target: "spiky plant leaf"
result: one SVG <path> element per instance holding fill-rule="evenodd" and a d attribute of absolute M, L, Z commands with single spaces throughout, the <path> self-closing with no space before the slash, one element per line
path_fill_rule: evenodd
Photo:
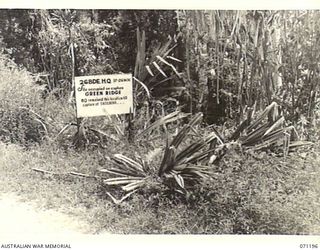
<path fill-rule="evenodd" d="M 158 55 L 156 56 L 157 58 L 158 59 L 165 64 L 172 68 L 172 69 L 176 74 L 180 79 L 181 77 L 179 73 L 176 68 L 172 64 L 168 62 L 160 56 Z"/>
<path fill-rule="evenodd" d="M 174 172 L 171 172 L 171 173 L 173 176 L 178 185 L 179 185 L 183 190 L 185 186 L 183 177 L 180 175 Z"/>
<path fill-rule="evenodd" d="M 255 130 L 251 131 L 252 132 L 245 137 L 241 139 L 243 145 L 253 145 L 257 143 L 259 143 L 259 141 L 261 141 L 263 135 L 268 129 L 268 124 L 264 124 Z"/>
<path fill-rule="evenodd" d="M 290 135 L 286 133 L 284 137 L 283 147 L 283 151 L 284 157 L 288 157 L 287 156 L 289 152 L 290 136 Z"/>
<path fill-rule="evenodd" d="M 99 170 L 99 172 L 104 173 L 106 173 L 118 176 L 129 177 L 127 176 L 142 177 L 137 174 L 133 172 L 125 171 L 127 170 L 111 169 L 103 169 Z"/>
<path fill-rule="evenodd" d="M 123 162 L 119 161 L 114 158 L 111 159 L 115 162 L 114 163 L 115 167 L 117 167 L 117 169 L 110 169 L 108 170 L 115 171 L 113 170 L 120 171 L 123 173 L 126 173 L 126 175 L 131 176 L 144 176 L 144 173 L 140 171 L 139 171 L 130 165 L 125 162 Z"/>
<path fill-rule="evenodd" d="M 194 116 L 189 123 L 189 126 L 194 126 L 198 123 L 199 123 L 202 118 L 203 118 L 203 114 L 202 113 L 198 113 L 194 115 Z"/>
<path fill-rule="evenodd" d="M 175 171 L 179 172 L 186 168 L 187 168 L 188 165 L 186 164 L 178 164 L 180 165 L 175 165 L 173 169 Z"/>
<path fill-rule="evenodd" d="M 143 186 L 145 184 L 145 180 L 141 180 L 133 182 L 121 187 L 122 190 L 126 192 L 128 192 L 138 189 L 138 188 Z"/>
<path fill-rule="evenodd" d="M 182 160 L 181 163 L 184 164 L 192 163 L 194 164 L 201 161 L 206 159 L 210 157 L 209 156 L 216 150 L 214 148 L 203 152 L 198 152 L 194 154 L 189 157 Z"/>
<path fill-rule="evenodd" d="M 177 159 L 177 163 L 185 163 L 190 162 L 186 160 L 193 157 L 193 155 L 197 153 L 202 149 L 212 142 L 216 137 L 216 133 L 212 133 L 207 136 L 208 137 L 202 138 L 201 138 L 197 141 L 191 144 L 184 149 L 180 151 L 180 152 L 177 156 L 176 161 Z"/>
<path fill-rule="evenodd" d="M 258 150 L 264 148 L 269 147 L 274 144 L 279 142 L 284 138 L 286 130 L 290 130 L 293 128 L 289 127 L 288 128 L 280 129 L 277 130 L 267 136 L 268 137 L 263 138 L 263 141 L 255 146 L 254 147 L 255 150 Z"/>
<path fill-rule="evenodd" d="M 176 58 L 172 56 L 165 56 L 168 58 L 174 61 L 179 62 L 183 62 L 181 60 Z"/>
<path fill-rule="evenodd" d="M 267 106 L 259 117 L 255 119 L 249 127 L 248 125 L 247 131 L 249 132 L 261 124 L 261 123 L 266 116 L 268 116 L 268 115 L 277 105 L 277 103 L 276 102 L 272 102 L 269 106 Z"/>
<path fill-rule="evenodd" d="M 141 81 L 135 77 L 132 78 L 141 85 L 144 89 L 147 94 L 149 100 L 151 97 L 151 95 L 149 90 L 147 86 Z"/>
<path fill-rule="evenodd" d="M 190 126 L 189 125 L 185 125 L 178 133 L 172 141 L 171 144 L 173 146 L 176 148 L 178 148 L 181 143 L 181 142 L 185 140 L 190 130 Z"/>
<path fill-rule="evenodd" d="M 108 185 L 120 185 L 134 183 L 141 180 L 141 178 L 125 177 L 119 177 L 115 178 L 111 178 L 103 180 L 104 183 Z"/>
<path fill-rule="evenodd" d="M 281 117 L 275 122 L 274 123 L 264 134 L 263 136 L 266 136 L 267 135 L 276 128 L 284 123 L 285 119 L 283 116 Z"/>
<path fill-rule="evenodd" d="M 162 170 L 167 172 L 172 170 L 174 166 L 176 159 L 176 148 L 174 146 L 170 146 L 169 148 L 169 152 L 168 157 L 166 160 L 165 168 Z"/>
<path fill-rule="evenodd" d="M 150 67 L 150 66 L 147 65 L 145 66 L 148 72 L 151 76 L 155 76 L 154 75 Z"/>
<path fill-rule="evenodd" d="M 69 124 L 65 125 L 59 132 L 57 135 L 57 137 L 60 135 L 72 125 L 70 122 Z"/>
<path fill-rule="evenodd" d="M 153 64 L 160 73 L 165 77 L 167 77 L 167 76 L 164 72 L 156 62 L 152 62 Z"/>
<path fill-rule="evenodd" d="M 165 125 L 169 123 L 175 122 L 189 116 L 191 114 L 185 113 L 183 113 L 179 111 L 175 111 L 163 117 L 162 117 L 150 125 L 139 134 L 138 133 L 137 137 L 140 137 L 153 130 L 158 127 Z"/>
<path fill-rule="evenodd" d="M 129 166 L 140 172 L 143 172 L 143 166 L 139 163 L 121 154 L 116 154 L 112 157 L 115 159 L 125 164 L 127 164 L 127 166 Z"/>
<path fill-rule="evenodd" d="M 315 144 L 313 142 L 303 141 L 292 141 L 291 143 L 290 141 L 289 148 L 292 148 L 304 146 L 310 146 Z"/>
<path fill-rule="evenodd" d="M 199 113 L 195 115 L 194 116 L 187 125 L 186 125 L 180 130 L 171 143 L 175 148 L 178 148 L 181 143 L 181 142 L 185 140 L 189 132 L 193 126 L 194 126 L 202 119 L 203 115 L 202 113 Z"/>
<path fill-rule="evenodd" d="M 163 175 L 167 166 L 167 163 L 170 152 L 169 141 L 168 134 L 166 140 L 166 145 L 163 157 L 162 156 L 162 160 L 159 168 L 158 175 L 161 176 Z"/>
<path fill-rule="evenodd" d="M 231 141 L 236 140 L 238 140 L 242 132 L 247 128 L 249 123 L 248 119 L 245 119 L 240 125 L 240 127 L 239 125 L 235 131 L 234 131 L 229 140 Z"/>

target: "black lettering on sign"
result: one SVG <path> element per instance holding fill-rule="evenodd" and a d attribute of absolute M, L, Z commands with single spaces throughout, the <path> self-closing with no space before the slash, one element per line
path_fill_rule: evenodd
<path fill-rule="evenodd" d="M 83 104 L 83 107 L 94 106 L 96 104 L 92 103 L 87 103 Z"/>
<path fill-rule="evenodd" d="M 80 85 L 89 84 L 100 84 L 100 79 L 87 79 L 83 80 L 80 80 Z"/>
<path fill-rule="evenodd" d="M 103 95 L 103 91 L 98 91 L 92 92 L 94 91 L 90 92 L 86 92 L 85 95 L 86 96 L 98 96 Z"/>
<path fill-rule="evenodd" d="M 129 78 L 125 78 L 127 79 L 118 79 L 118 82 L 128 82 L 132 79 Z"/>
<path fill-rule="evenodd" d="M 117 102 L 115 101 L 103 101 L 105 102 L 100 102 L 100 105 L 108 105 L 117 104 Z"/>
<path fill-rule="evenodd" d="M 111 79 L 109 78 L 107 79 L 102 79 L 101 82 L 104 83 L 111 83 Z"/>
<path fill-rule="evenodd" d="M 105 91 L 105 95 L 120 95 L 121 93 L 121 91 L 119 90 L 112 90 L 110 91 Z"/>

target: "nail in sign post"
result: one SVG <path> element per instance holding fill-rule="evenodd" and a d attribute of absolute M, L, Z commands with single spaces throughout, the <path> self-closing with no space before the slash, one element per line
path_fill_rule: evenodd
<path fill-rule="evenodd" d="M 77 117 L 90 117 L 107 115 L 118 114 L 127 114 L 133 111 L 133 101 L 132 78 L 132 74 L 114 74 L 112 75 L 103 75 L 87 76 L 75 77 L 76 109 L 77 107 Z"/>

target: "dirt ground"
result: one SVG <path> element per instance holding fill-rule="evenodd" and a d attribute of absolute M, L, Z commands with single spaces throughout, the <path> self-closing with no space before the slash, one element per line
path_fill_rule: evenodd
<path fill-rule="evenodd" d="M 28 234 L 37 235 L 41 234 L 46 235 L 46 234 L 55 235 L 65 235 L 76 236 L 88 233 L 89 227 L 87 224 L 58 211 L 50 210 L 41 210 L 30 202 L 24 202 L 20 201 L 18 196 L 12 193 L 7 193 L 0 195 L 0 223 L 1 221 L 0 232 L 1 236 L 7 235 L 9 236 L 13 235 Z"/>

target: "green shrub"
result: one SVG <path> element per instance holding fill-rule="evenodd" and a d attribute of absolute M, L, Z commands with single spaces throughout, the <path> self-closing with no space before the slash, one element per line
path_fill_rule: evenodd
<path fill-rule="evenodd" d="M 0 54 L 0 77 L 1 75 L 0 94 L 1 108 L 6 108 L 12 110 L 19 107 L 32 106 L 38 106 L 41 101 L 40 92 L 41 88 L 35 84 L 31 74 L 24 69 L 15 64 L 12 60 L 8 59 L 5 55 Z"/>
<path fill-rule="evenodd" d="M 41 98 L 41 88 L 35 84 L 30 74 L 24 69 L 19 67 L 12 61 L 3 55 L 0 55 L 0 139 L 5 141 L 18 142 L 24 144 L 41 141 L 44 132 L 44 128 L 40 121 L 37 121 L 34 116 L 29 110 L 29 108 L 34 109 L 40 109 L 42 101 Z"/>
<path fill-rule="evenodd" d="M 0 110 L 0 122 L 1 126 L 0 139 L 7 142 L 9 141 L 13 143 L 19 143 L 26 146 L 32 143 L 37 143 L 41 142 L 44 135 L 44 130 L 41 124 L 35 120 L 33 116 L 26 110 L 17 109 L 15 110 Z"/>

